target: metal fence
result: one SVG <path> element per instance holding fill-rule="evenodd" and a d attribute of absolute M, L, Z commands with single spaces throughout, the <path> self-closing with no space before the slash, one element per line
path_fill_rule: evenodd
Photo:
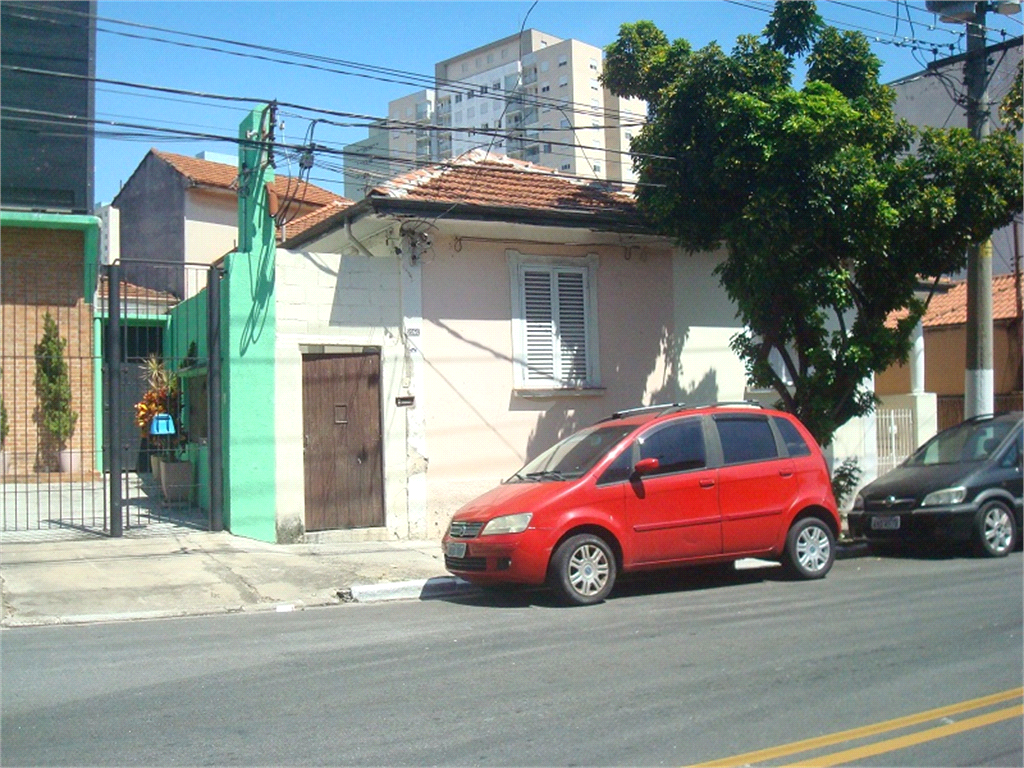
<path fill-rule="evenodd" d="M 41 531 L 120 535 L 125 530 L 160 523 L 206 528 L 211 524 L 209 356 L 211 317 L 207 286 L 214 271 L 207 265 L 135 263 L 102 267 L 92 296 L 82 296 L 81 282 L 42 279 L 29 260 L 5 260 L 1 286 L 4 347 L 0 361 L 3 428 L 0 458 L 0 522 L 4 536 Z"/>

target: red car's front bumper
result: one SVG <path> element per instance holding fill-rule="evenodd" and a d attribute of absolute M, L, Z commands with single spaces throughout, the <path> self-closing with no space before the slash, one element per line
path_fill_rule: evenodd
<path fill-rule="evenodd" d="M 543 584 L 546 578 L 551 549 L 551 544 L 548 538 L 549 531 L 529 529 L 521 533 L 467 538 L 453 538 L 447 532 L 442 541 L 446 570 L 470 582 L 484 585 L 491 584 L 511 583 L 533 585 Z"/>

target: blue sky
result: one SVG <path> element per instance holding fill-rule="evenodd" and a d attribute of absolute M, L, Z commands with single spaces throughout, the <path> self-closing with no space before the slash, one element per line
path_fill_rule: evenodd
<path fill-rule="evenodd" d="M 523 24 L 562 38 L 574 38 L 601 47 L 613 41 L 621 23 L 651 19 L 672 39 L 684 37 L 696 48 L 715 40 L 728 50 L 739 34 L 761 32 L 772 4 L 764 0 L 660 2 L 554 2 L 549 0 L 506 2 L 201 2 L 102 2 L 98 3 L 97 77 L 263 100 L 277 100 L 358 114 L 384 116 L 389 101 L 424 86 L 321 71 L 226 54 L 227 46 L 119 24 L 115 20 L 229 39 L 431 76 L 435 62 L 518 32 Z M 937 47 L 944 56 L 963 49 L 962 26 L 937 24 L 922 2 L 850 2 L 818 2 L 823 17 L 843 29 L 857 28 L 867 33 L 884 65 L 882 77 L 887 82 L 920 70 L 934 55 L 907 47 L 910 42 Z M 198 99 L 180 96 L 166 97 L 118 86 L 97 84 L 97 119 L 233 136 L 242 117 L 255 104 L 200 104 Z M 214 140 L 182 141 L 170 138 L 111 138 L 97 136 L 95 201 L 108 203 L 151 147 L 192 155 L 205 151 L 234 154 L 235 146 Z M 367 137 L 365 127 L 316 126 L 315 141 L 339 146 Z M 309 113 L 284 113 L 284 141 L 301 143 L 311 123 Z M 1001 40 L 999 29 L 1012 36 L 1021 35 L 1021 15 L 1010 17 L 989 15 L 990 42 Z M 341 193 L 344 183 L 338 170 L 314 166 L 312 181 Z M 170 39 L 223 50 L 187 48 L 141 37 Z"/>

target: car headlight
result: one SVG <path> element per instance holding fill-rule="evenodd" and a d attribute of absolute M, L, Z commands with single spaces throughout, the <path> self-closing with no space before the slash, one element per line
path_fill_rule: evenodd
<path fill-rule="evenodd" d="M 482 536 L 487 535 L 510 534 L 519 533 L 526 530 L 532 517 L 532 513 L 519 513 L 501 516 L 494 518 L 487 523 L 480 534 Z"/>
<path fill-rule="evenodd" d="M 862 493 L 858 493 L 855 499 L 853 506 L 853 510 L 863 510 L 865 507 L 865 502 L 864 497 Z"/>
<path fill-rule="evenodd" d="M 942 506 L 958 504 L 963 501 L 966 495 L 966 487 L 953 487 L 929 493 L 922 502 L 922 506 Z"/>

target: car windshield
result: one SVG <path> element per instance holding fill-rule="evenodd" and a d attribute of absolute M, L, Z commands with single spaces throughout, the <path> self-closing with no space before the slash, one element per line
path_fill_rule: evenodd
<path fill-rule="evenodd" d="M 582 430 L 561 441 L 544 452 L 528 463 L 508 480 L 511 482 L 538 482 L 546 480 L 569 480 L 578 478 L 587 472 L 610 450 L 621 442 L 624 437 L 636 429 L 636 425 L 618 423 L 610 424 L 604 423 Z"/>
<path fill-rule="evenodd" d="M 966 422 L 943 432 L 933 438 L 914 453 L 906 462 L 906 466 L 929 466 L 933 465 L 983 461 L 989 459 L 1014 425 L 1011 421 L 984 421 L 982 422 Z"/>

